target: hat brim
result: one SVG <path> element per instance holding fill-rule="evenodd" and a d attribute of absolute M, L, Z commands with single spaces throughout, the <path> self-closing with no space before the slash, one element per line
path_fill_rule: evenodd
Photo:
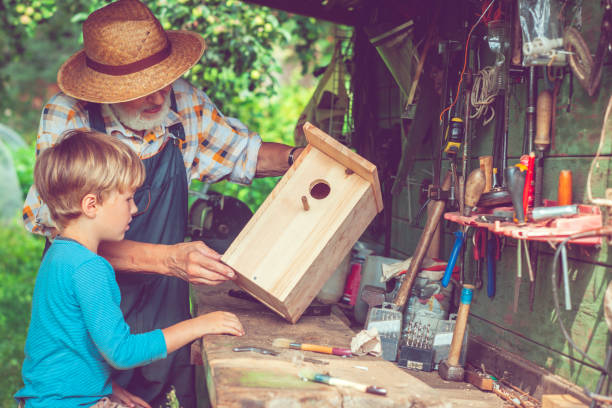
<path fill-rule="evenodd" d="M 64 93 L 77 99 L 97 103 L 117 103 L 130 101 L 150 94 L 169 85 L 199 61 L 206 47 L 204 40 L 200 35 L 194 32 L 183 30 L 170 30 L 166 32 L 171 43 L 171 54 L 161 62 L 150 67 L 132 74 L 115 76 L 101 73 L 89 68 L 85 61 L 85 51 L 81 50 L 73 55 L 60 67 L 57 77 L 58 85 Z"/>

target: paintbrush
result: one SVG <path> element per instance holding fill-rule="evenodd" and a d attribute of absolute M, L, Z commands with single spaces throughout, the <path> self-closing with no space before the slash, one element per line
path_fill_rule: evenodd
<path fill-rule="evenodd" d="M 317 352 L 326 354 L 330 354 L 340 356 L 352 356 L 352 353 L 350 349 L 325 346 L 302 343 L 299 343 L 289 339 L 282 338 L 278 338 L 273 341 L 273 347 L 296 349 L 300 350 Z"/>
<path fill-rule="evenodd" d="M 322 383 L 334 386 L 340 386 L 349 387 L 360 391 L 383 396 L 387 396 L 387 390 L 384 388 L 362 384 L 351 381 L 329 376 L 329 375 L 318 373 L 310 370 L 304 369 L 299 372 L 299 375 L 302 379 L 315 382 Z"/>

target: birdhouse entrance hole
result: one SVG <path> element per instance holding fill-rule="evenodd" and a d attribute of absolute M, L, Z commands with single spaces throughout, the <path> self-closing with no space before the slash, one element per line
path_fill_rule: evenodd
<path fill-rule="evenodd" d="M 313 198 L 318 199 L 323 199 L 328 196 L 331 190 L 329 185 L 326 181 L 318 179 L 311 183 L 310 190 L 310 194 Z"/>

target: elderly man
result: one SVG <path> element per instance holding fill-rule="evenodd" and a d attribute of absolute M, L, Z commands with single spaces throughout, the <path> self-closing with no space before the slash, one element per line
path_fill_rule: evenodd
<path fill-rule="evenodd" d="M 188 283 L 214 285 L 234 277 L 234 271 L 220 262 L 220 255 L 200 242 L 184 242 L 188 211 L 188 186 L 192 179 L 214 182 L 225 179 L 248 185 L 254 177 L 280 175 L 286 171 L 302 149 L 275 143 L 262 143 L 261 138 L 235 119 L 224 117 L 205 93 L 179 77 L 200 60 L 205 48 L 204 40 L 196 33 L 185 31 L 165 31 L 147 7 L 136 0 L 119 0 L 92 13 L 83 25 L 84 48 L 69 58 L 58 71 L 58 84 L 62 92 L 52 97 L 43 109 L 38 137 L 37 153 L 54 144 L 66 129 L 91 128 L 120 139 L 136 151 L 146 167 L 147 179 L 135 198 L 139 211 L 134 218 L 124 241 L 104 244 L 99 251 L 116 269 L 122 297 L 121 306 L 131 330 L 136 333 L 168 326 L 189 317 Z M 187 346 L 166 359 L 138 369 L 115 373 L 114 381 L 156 407 L 165 403 L 165 395 L 173 385 L 182 408 L 195 407 L 194 377 Z M 24 223 L 29 230 L 52 238 L 57 232 L 49 217 L 46 207 L 32 186 L 24 207 Z"/>

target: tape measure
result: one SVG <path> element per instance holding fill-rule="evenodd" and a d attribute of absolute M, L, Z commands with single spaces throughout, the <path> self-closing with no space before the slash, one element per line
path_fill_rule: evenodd
<path fill-rule="evenodd" d="M 444 152 L 450 157 L 455 157 L 458 153 L 463 142 L 464 126 L 463 120 L 457 117 L 453 117 L 450 121 L 450 123 L 447 129 L 445 137 L 445 143 Z"/>

